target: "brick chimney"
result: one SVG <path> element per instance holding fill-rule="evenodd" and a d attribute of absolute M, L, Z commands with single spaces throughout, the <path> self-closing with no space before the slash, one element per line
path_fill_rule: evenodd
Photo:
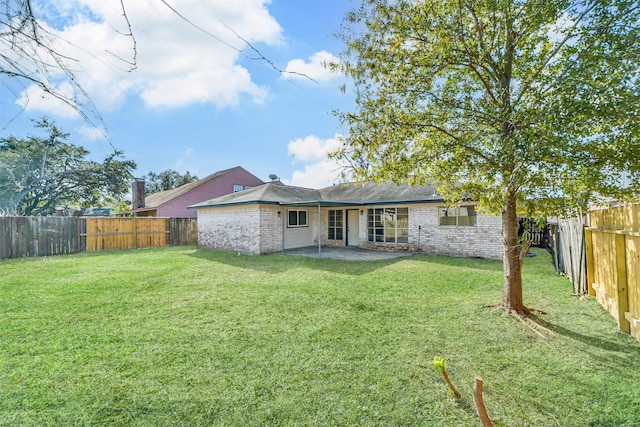
<path fill-rule="evenodd" d="M 132 188 L 132 207 L 134 210 L 140 208 L 145 208 L 145 180 L 141 178 L 136 178 L 133 183 Z"/>

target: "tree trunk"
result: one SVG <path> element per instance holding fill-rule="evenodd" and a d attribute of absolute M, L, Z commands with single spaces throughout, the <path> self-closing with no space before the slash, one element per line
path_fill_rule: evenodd
<path fill-rule="evenodd" d="M 518 241 L 518 222 L 516 204 L 516 196 L 514 192 L 510 192 L 502 210 L 503 259 L 504 277 L 504 282 L 502 300 L 501 305 L 507 312 L 527 316 L 531 313 L 523 304 L 522 289 L 522 278 L 520 254 L 521 247 Z"/>

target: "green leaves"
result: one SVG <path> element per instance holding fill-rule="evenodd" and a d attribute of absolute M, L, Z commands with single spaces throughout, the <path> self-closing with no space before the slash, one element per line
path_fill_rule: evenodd
<path fill-rule="evenodd" d="M 57 205 L 83 207 L 102 203 L 107 199 L 119 197 L 127 192 L 135 165 L 133 161 L 123 159 L 123 152 L 117 151 L 111 154 L 102 163 L 85 159 L 90 154 L 86 149 L 64 142 L 68 135 L 57 128 L 53 122 L 43 119 L 36 123 L 36 127 L 45 128 L 49 134 L 47 138 L 31 137 L 25 141 L 11 137 L 0 140 L 0 211 L 7 214 L 30 215 L 51 215 Z"/>
<path fill-rule="evenodd" d="M 433 361 L 434 369 L 435 369 L 441 373 L 445 372 L 446 366 L 446 360 L 438 356 L 435 356 Z"/>
<path fill-rule="evenodd" d="M 640 115 L 639 62 L 640 8 L 636 2 L 613 0 L 609 2 L 553 0 L 400 1 L 364 0 L 361 8 L 349 15 L 350 27 L 342 36 L 347 46 L 340 68 L 352 78 L 358 94 L 356 111 L 338 113 L 350 130 L 345 153 L 367 167 L 355 169 L 358 178 L 441 182 L 443 186 L 460 190 L 448 192 L 453 196 L 472 195 L 493 212 L 500 211 L 504 193 L 518 193 L 520 200 L 539 199 L 550 201 L 542 206 L 549 214 L 569 206 L 585 205 L 584 188 L 593 188 L 600 196 L 632 195 L 632 189 L 622 190 L 616 177 L 624 172 L 639 180 Z"/>
<path fill-rule="evenodd" d="M 172 169 L 168 169 L 158 173 L 149 172 L 145 178 L 146 178 L 145 190 L 147 194 L 151 194 L 157 192 L 169 190 L 191 182 L 197 181 L 198 177 L 187 171 L 184 175 Z"/>

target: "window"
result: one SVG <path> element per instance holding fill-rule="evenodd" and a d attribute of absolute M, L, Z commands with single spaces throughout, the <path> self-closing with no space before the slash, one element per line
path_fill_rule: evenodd
<path fill-rule="evenodd" d="M 244 188 L 246 190 L 250 189 L 251 188 L 253 187 L 245 185 Z"/>
<path fill-rule="evenodd" d="M 243 186 L 241 185 L 233 185 L 233 191 L 234 193 L 239 192 L 243 190 Z"/>
<path fill-rule="evenodd" d="M 444 207 L 439 207 L 439 225 L 444 226 L 450 225 L 455 226 L 475 226 L 477 217 L 475 206 L 470 205 L 466 206 L 461 206 L 456 208 Z"/>
<path fill-rule="evenodd" d="M 304 227 L 308 226 L 307 219 L 307 210 L 288 210 L 288 227 Z"/>
<path fill-rule="evenodd" d="M 328 229 L 328 240 L 343 240 L 343 210 L 329 210 Z"/>
<path fill-rule="evenodd" d="M 408 208 L 376 208 L 374 209 L 368 209 L 368 241 L 374 242 L 391 243 L 408 243 Z"/>

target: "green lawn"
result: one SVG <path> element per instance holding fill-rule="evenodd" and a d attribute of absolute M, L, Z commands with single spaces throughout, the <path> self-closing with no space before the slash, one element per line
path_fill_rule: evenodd
<path fill-rule="evenodd" d="M 0 425 L 279 426 L 479 426 L 472 395 L 474 377 L 484 378 L 486 407 L 496 426 L 640 426 L 640 343 L 617 330 L 614 320 L 591 298 L 581 300 L 572 296 L 569 282 L 554 273 L 547 253 L 526 260 L 524 275 L 525 303 L 547 312 L 536 319 L 554 333 L 543 339 L 514 318 L 490 309 L 500 299 L 502 284 L 501 263 L 490 261 L 417 256 L 390 261 L 369 262 L 314 259 L 289 255 L 247 256 L 181 247 L 0 261 Z M 455 399 L 432 363 L 434 356 L 446 358 L 449 375 L 463 397 Z"/>

